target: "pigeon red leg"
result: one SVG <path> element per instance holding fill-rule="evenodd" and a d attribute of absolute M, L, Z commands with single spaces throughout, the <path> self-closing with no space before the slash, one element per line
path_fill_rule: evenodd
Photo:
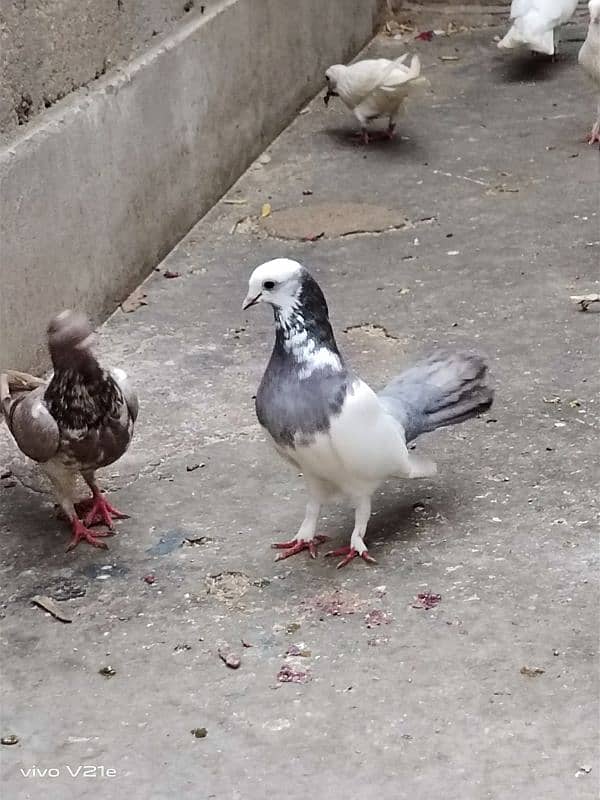
<path fill-rule="evenodd" d="M 114 519 L 126 519 L 130 517 L 111 505 L 104 494 L 96 487 L 92 488 L 93 496 L 76 504 L 76 509 L 79 514 L 86 513 L 84 524 L 89 527 L 98 524 L 105 524 L 112 530 Z"/>
<path fill-rule="evenodd" d="M 345 556 L 337 565 L 338 569 L 344 567 L 359 555 L 365 562 L 372 563 L 376 563 L 375 559 L 369 554 L 364 542 L 364 537 L 371 512 L 371 502 L 370 497 L 362 497 L 357 502 L 355 509 L 355 526 L 351 537 L 349 546 L 345 546 L 326 553 L 325 556 Z"/>
<path fill-rule="evenodd" d="M 365 549 L 361 554 L 355 549 L 350 546 L 344 546 L 325 553 L 325 557 L 333 557 L 346 556 L 337 564 L 337 568 L 343 568 L 355 558 L 360 556 L 366 563 L 376 563 L 376 560 Z"/>
<path fill-rule="evenodd" d="M 282 560 L 308 549 L 311 558 L 316 558 L 317 552 L 317 547 L 329 538 L 324 535 L 315 535 L 311 540 L 295 539 L 285 542 L 273 543 L 272 548 L 283 551 L 276 557 L 276 561 Z"/>
<path fill-rule="evenodd" d="M 70 521 L 72 528 L 73 536 L 67 548 L 67 552 L 73 549 L 83 540 L 95 547 L 101 549 L 108 549 L 108 545 L 100 539 L 101 538 L 114 535 L 112 531 L 108 531 L 94 532 L 88 529 L 75 514 Z"/>

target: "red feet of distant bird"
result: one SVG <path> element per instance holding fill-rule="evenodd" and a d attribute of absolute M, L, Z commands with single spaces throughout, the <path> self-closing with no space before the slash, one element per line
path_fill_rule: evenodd
<path fill-rule="evenodd" d="M 592 145 L 598 141 L 600 144 L 600 123 L 595 125 L 590 133 L 586 135 L 585 140 L 588 144 Z"/>
<path fill-rule="evenodd" d="M 104 494 L 99 492 L 90 497 L 76 504 L 76 509 L 79 515 L 87 512 L 84 522 L 85 526 L 91 526 L 97 524 L 106 524 L 110 530 L 113 526 L 113 519 L 128 519 L 127 515 L 115 508 L 109 503 Z"/>
<path fill-rule="evenodd" d="M 92 546 L 102 549 L 108 549 L 107 544 L 101 540 L 101 538 L 114 535 L 111 530 L 98 532 L 94 532 L 90 530 L 86 526 L 78 517 L 74 516 L 71 521 L 73 536 L 67 548 L 67 552 L 75 548 L 80 541 L 84 540 Z"/>
<path fill-rule="evenodd" d="M 365 549 L 361 554 L 355 549 L 350 546 L 345 546 L 334 550 L 330 551 L 325 554 L 326 557 L 331 557 L 346 556 L 337 564 L 337 568 L 343 568 L 355 558 L 359 556 L 367 563 L 376 563 L 376 561 Z"/>
<path fill-rule="evenodd" d="M 330 537 L 323 535 L 316 535 L 312 540 L 301 540 L 293 539 L 289 541 L 272 544 L 272 548 L 283 551 L 276 557 L 276 561 L 282 560 L 308 549 L 311 558 L 316 558 L 317 552 L 317 547 Z"/>

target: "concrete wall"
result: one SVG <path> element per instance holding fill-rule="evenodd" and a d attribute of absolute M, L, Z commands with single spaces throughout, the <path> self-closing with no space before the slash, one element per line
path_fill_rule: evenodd
<path fill-rule="evenodd" d="M 201 13 L 201 7 L 208 9 L 216 4 L 214 0 L 175 0 L 0 0 L 0 136 L 5 140 L 21 126 L 74 90 L 86 85 L 141 49 L 155 38 L 169 33 L 177 22 L 190 13 Z"/>
<path fill-rule="evenodd" d="M 44 332 L 49 316 L 69 305 L 87 312 L 97 321 L 109 314 L 222 194 L 323 83 L 323 72 L 330 63 L 350 59 L 373 34 L 380 0 L 218 0 L 203 13 L 193 12 L 170 34 L 129 63 L 106 74 L 84 90 L 78 90 L 37 117 L 0 154 L 0 367 L 33 369 L 45 363 Z"/>

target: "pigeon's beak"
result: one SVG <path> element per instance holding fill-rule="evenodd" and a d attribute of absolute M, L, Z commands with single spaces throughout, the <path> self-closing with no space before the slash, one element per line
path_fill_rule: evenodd
<path fill-rule="evenodd" d="M 258 303 L 263 293 L 259 293 L 259 294 L 253 297 L 247 295 L 242 305 L 242 310 L 245 310 L 254 305 Z"/>
<path fill-rule="evenodd" d="M 338 96 L 336 92 L 330 89 L 328 89 L 323 99 L 324 101 L 325 106 L 328 106 L 330 98 Z"/>

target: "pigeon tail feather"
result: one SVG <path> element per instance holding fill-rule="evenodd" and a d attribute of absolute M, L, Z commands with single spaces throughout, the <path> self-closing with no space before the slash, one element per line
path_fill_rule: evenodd
<path fill-rule="evenodd" d="M 384 407 L 404 428 L 407 442 L 412 441 L 423 433 L 430 432 L 438 428 L 458 424 L 478 415 L 491 407 L 494 394 L 487 381 L 487 364 L 479 354 L 462 351 L 457 352 L 437 351 L 393 379 L 377 396 Z"/>
<path fill-rule="evenodd" d="M 503 39 L 497 44 L 500 49 L 510 49 L 527 46 L 536 52 L 549 55 L 554 55 L 554 32 L 552 27 L 548 28 L 548 20 L 536 10 L 533 10 L 526 15 L 517 19 Z"/>

